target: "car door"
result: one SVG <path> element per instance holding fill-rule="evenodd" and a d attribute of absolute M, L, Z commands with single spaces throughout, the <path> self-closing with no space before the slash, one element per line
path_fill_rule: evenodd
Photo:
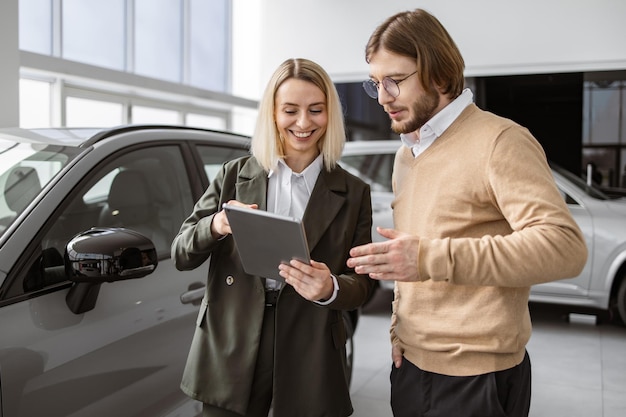
<path fill-rule="evenodd" d="M 179 384 L 194 328 L 198 308 L 186 295 L 205 279 L 206 267 L 188 272 L 175 271 L 169 255 L 170 243 L 185 217 L 191 212 L 194 202 L 188 172 L 179 145 L 141 146 L 131 151 L 119 152 L 90 169 L 88 175 L 78 180 L 72 178 L 72 170 L 66 174 L 67 181 L 77 181 L 60 207 L 49 207 L 50 216 L 40 230 L 32 231 L 22 226 L 12 238 L 23 239 L 24 249 L 5 282 L 0 313 L 0 357 L 1 417 L 194 416 L 201 412 L 199 405 L 181 393 Z M 102 284 L 94 309 L 76 314 L 69 309 L 65 299 L 72 284 L 64 276 L 63 257 L 65 244 L 75 234 L 95 226 L 128 227 L 143 233 L 154 242 L 160 259 L 156 271 L 142 278 Z M 28 231 L 19 237 L 21 229 Z"/>

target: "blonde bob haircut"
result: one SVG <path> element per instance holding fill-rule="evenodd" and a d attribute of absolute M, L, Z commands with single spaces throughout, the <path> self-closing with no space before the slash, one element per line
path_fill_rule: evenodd
<path fill-rule="evenodd" d="M 328 124 L 325 132 L 318 142 L 319 151 L 323 156 L 324 167 L 328 171 L 333 170 L 341 156 L 345 141 L 345 131 L 342 107 L 336 88 L 327 72 L 319 65 L 307 59 L 297 58 L 284 61 L 274 72 L 266 87 L 259 106 L 259 112 L 253 136 L 251 142 L 251 153 L 267 172 L 276 167 L 279 159 L 285 157 L 285 149 L 275 122 L 275 95 L 277 90 L 285 81 L 293 78 L 309 82 L 316 86 L 324 93 L 326 100 L 326 108 L 328 115 Z"/>

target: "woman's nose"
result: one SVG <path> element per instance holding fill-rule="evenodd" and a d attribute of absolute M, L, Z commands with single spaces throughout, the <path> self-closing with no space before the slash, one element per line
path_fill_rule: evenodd
<path fill-rule="evenodd" d="M 310 124 L 310 117 L 308 113 L 306 112 L 302 112 L 298 118 L 297 121 L 297 126 L 301 128 L 304 128 L 309 126 Z"/>

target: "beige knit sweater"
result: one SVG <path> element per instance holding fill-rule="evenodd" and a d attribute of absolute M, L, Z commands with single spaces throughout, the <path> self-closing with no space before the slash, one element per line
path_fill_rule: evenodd
<path fill-rule="evenodd" d="M 481 110 L 473 104 L 466 108 L 458 118 L 429 148 L 415 159 L 407 147 L 400 148 L 396 157 L 393 178 L 395 198 L 393 204 L 395 228 L 421 237 L 418 252 L 418 282 L 396 282 L 391 329 L 392 342 L 400 346 L 406 358 L 424 370 L 454 376 L 476 375 L 511 368 L 521 362 L 531 333 L 528 300 L 530 285 L 579 275 L 585 263 L 587 251 L 583 236 L 557 189 L 542 148 L 528 130 L 511 121 Z"/>

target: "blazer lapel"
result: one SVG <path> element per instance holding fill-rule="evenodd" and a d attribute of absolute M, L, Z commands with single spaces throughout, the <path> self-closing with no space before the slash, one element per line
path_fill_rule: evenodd
<path fill-rule="evenodd" d="M 304 215 L 303 221 L 306 232 L 309 249 L 312 251 L 334 219 L 339 212 L 345 201 L 345 196 L 347 191 L 344 177 L 340 174 L 340 170 L 336 169 L 330 172 L 323 169 L 322 170 L 314 188 Z"/>
<path fill-rule="evenodd" d="M 347 190 L 345 179 L 341 173 L 341 169 L 337 168 L 330 172 L 322 169 L 313 191 L 303 219 L 304 226 L 306 231 L 309 248 L 311 251 L 319 241 L 338 213 L 345 201 Z M 259 205 L 259 209 L 267 210 L 267 187 L 268 179 L 267 174 L 254 158 L 250 158 L 244 165 L 239 172 L 236 188 L 236 196 L 243 202 L 250 204 L 255 203 Z"/>
<path fill-rule="evenodd" d="M 240 169 L 236 185 L 236 196 L 243 202 L 248 204 L 257 203 L 260 210 L 266 210 L 267 188 L 267 174 L 254 158 L 249 158 L 242 168 Z"/>

